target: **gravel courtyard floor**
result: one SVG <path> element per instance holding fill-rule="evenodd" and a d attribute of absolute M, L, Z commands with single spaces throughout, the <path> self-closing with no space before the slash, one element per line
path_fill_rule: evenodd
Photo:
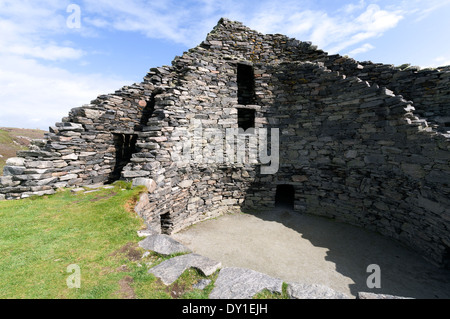
<path fill-rule="evenodd" d="M 417 298 L 450 298 L 450 271 L 437 268 L 409 249 L 398 243 L 373 232 L 324 218 L 302 214 L 285 209 L 276 208 L 272 211 L 250 214 L 241 213 L 225 215 L 215 219 L 199 223 L 171 236 L 199 254 L 221 262 L 223 267 L 240 267 L 249 268 L 281 279 L 286 282 L 293 282 L 322 284 L 356 298 L 357 292 L 370 292 Z M 381 288 L 368 289 L 366 280 L 373 272 L 367 272 L 367 267 L 372 264 L 379 265 L 381 272 Z"/>

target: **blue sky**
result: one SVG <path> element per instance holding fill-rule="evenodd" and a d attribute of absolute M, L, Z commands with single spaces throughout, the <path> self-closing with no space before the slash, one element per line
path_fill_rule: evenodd
<path fill-rule="evenodd" d="M 0 0 L 0 127 L 47 128 L 65 117 L 71 108 L 87 104 L 100 94 L 111 93 L 123 86 L 140 82 L 150 68 L 170 64 L 174 57 L 199 44 L 222 16 L 239 21 L 261 33 L 280 33 L 305 41 L 311 41 L 326 52 L 347 55 L 361 61 L 369 61 L 398 65 L 406 63 L 423 67 L 433 67 L 450 64 L 450 0 L 410 0 L 406 1 L 362 0 L 299 0 L 270 1 L 224 0 L 220 1 L 204 0 L 177 1 L 165 0 L 66 0 Z M 76 24 L 79 12 L 80 26 Z M 80 9 L 74 11 L 72 4 Z"/>

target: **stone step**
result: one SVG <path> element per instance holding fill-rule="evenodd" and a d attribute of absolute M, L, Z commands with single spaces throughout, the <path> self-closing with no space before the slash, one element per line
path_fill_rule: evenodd
<path fill-rule="evenodd" d="M 345 294 L 336 291 L 328 287 L 322 285 L 314 284 L 292 283 L 288 283 L 287 293 L 291 299 L 350 299 L 350 297 Z"/>
<path fill-rule="evenodd" d="M 256 294 L 266 289 L 272 292 L 282 293 L 282 287 L 283 281 L 279 279 L 271 277 L 267 275 L 250 269 L 234 267 L 228 267 L 221 270 L 215 283 L 215 287 L 209 296 L 210 299 L 250 299 Z"/>
<path fill-rule="evenodd" d="M 149 269 L 148 273 L 152 274 L 161 279 L 165 285 L 170 285 L 179 278 L 184 271 L 190 268 L 195 268 L 199 270 L 206 276 L 212 275 L 215 271 L 221 267 L 221 263 L 200 255 L 191 253 L 186 255 L 177 256 L 165 261 L 158 265 L 150 269 Z"/>
<path fill-rule="evenodd" d="M 169 236 L 164 234 L 154 234 L 147 237 L 143 240 L 139 242 L 139 246 L 146 250 L 154 251 L 159 254 L 167 256 L 178 253 L 191 253 L 192 251 L 188 248 L 180 243 Z"/>

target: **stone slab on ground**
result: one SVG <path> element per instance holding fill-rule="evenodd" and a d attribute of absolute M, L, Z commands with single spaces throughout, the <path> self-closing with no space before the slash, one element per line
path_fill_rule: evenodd
<path fill-rule="evenodd" d="M 415 299 L 413 298 L 396 296 L 385 294 L 378 294 L 366 292 L 358 292 L 358 299 Z"/>
<path fill-rule="evenodd" d="M 190 268 L 195 268 L 199 270 L 206 276 L 212 275 L 215 271 L 221 267 L 221 263 L 215 261 L 203 256 L 196 254 L 188 254 L 171 258 L 152 268 L 147 272 L 154 275 L 162 280 L 165 285 L 169 285 L 176 281 L 181 274 L 186 270 Z"/>
<path fill-rule="evenodd" d="M 211 282 L 211 280 L 207 279 L 202 279 L 197 282 L 197 283 L 193 285 L 193 288 L 202 290 L 206 288 L 206 286 L 208 286 Z"/>
<path fill-rule="evenodd" d="M 343 293 L 334 290 L 328 287 L 321 285 L 315 284 L 293 283 L 288 284 L 287 292 L 288 296 L 292 299 L 350 299 L 350 297 Z"/>
<path fill-rule="evenodd" d="M 146 250 L 150 250 L 160 254 L 168 256 L 169 255 L 179 253 L 191 253 L 192 251 L 188 248 L 174 239 L 167 235 L 161 234 L 154 234 L 147 237 L 143 240 L 139 242 L 139 246 Z"/>
<path fill-rule="evenodd" d="M 282 293 L 282 280 L 271 277 L 267 275 L 250 269 L 234 267 L 229 267 L 221 270 L 215 283 L 215 287 L 209 296 L 210 299 L 250 299 L 256 294 L 266 289 L 272 292 Z"/>

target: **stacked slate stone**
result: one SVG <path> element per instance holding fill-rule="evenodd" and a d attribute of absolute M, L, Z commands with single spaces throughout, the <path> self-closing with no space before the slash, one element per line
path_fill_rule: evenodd
<path fill-rule="evenodd" d="M 293 185 L 295 192 L 294 209 L 301 212 L 325 216 L 374 230 L 408 244 L 435 263 L 444 264 L 450 254 L 450 194 L 449 136 L 445 130 L 450 102 L 449 68 L 422 71 L 357 61 L 336 55 L 329 55 L 307 42 L 303 42 L 281 35 L 263 35 L 236 22 L 222 18 L 214 29 L 200 45 L 175 58 L 172 65 L 151 69 L 142 83 L 126 87 L 112 94 L 100 96 L 89 104 L 72 110 L 68 116 L 51 128 L 45 141 L 37 143 L 34 149 L 18 153 L 18 158 L 10 159 L 0 180 L 0 196 L 10 199 L 51 193 L 61 187 L 110 182 L 116 178 L 136 180 L 148 186 L 148 192 L 142 195 L 137 211 L 153 229 L 170 234 L 197 222 L 242 207 L 257 209 L 274 208 L 277 185 Z M 280 129 L 280 165 L 276 174 L 262 175 L 257 161 L 237 162 L 228 160 L 229 153 L 224 154 L 224 161 L 214 160 L 215 153 L 205 153 L 214 142 L 209 136 L 193 134 L 201 127 L 203 132 L 209 129 L 239 129 L 238 109 L 248 109 L 255 113 L 254 128 Z M 239 105 L 238 65 L 250 66 L 254 80 L 251 104 Z M 197 146 L 201 152 L 180 156 L 180 146 Z M 434 123 L 430 127 L 427 117 Z M 230 147 L 221 139 L 223 146 Z"/>

